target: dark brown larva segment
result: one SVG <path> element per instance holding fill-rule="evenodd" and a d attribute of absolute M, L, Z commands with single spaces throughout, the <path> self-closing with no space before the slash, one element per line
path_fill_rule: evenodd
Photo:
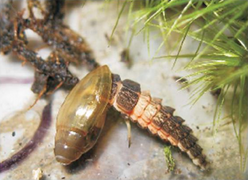
<path fill-rule="evenodd" d="M 173 114 L 175 110 L 174 108 L 167 106 L 162 106 L 161 110 L 166 113 L 172 115 L 173 115 Z"/>
<path fill-rule="evenodd" d="M 132 110 L 136 104 L 138 100 L 139 97 L 138 94 L 123 86 L 117 96 L 117 101 L 116 99 L 119 108 L 126 112 L 128 112 L 132 111 Z"/>
<path fill-rule="evenodd" d="M 122 85 L 117 95 L 116 100 L 118 107 L 123 110 L 123 111 L 127 113 L 131 112 L 137 103 L 137 102 L 139 98 L 140 89 L 140 85 L 137 83 L 133 81 L 129 80 L 124 80 L 122 83 Z"/>
<path fill-rule="evenodd" d="M 123 80 L 122 83 L 122 85 L 130 90 L 135 91 L 133 92 L 140 93 L 141 91 L 140 84 L 137 83 L 131 80 L 127 79 L 128 80 Z"/>
<path fill-rule="evenodd" d="M 207 163 L 205 155 L 203 155 L 201 147 L 197 143 L 197 139 L 192 133 L 192 129 L 187 126 L 183 124 L 185 120 L 178 116 L 172 116 L 175 109 L 168 106 L 161 106 L 161 99 L 155 98 L 151 98 L 149 92 L 140 92 L 140 86 L 138 83 L 128 80 L 121 81 L 120 76 L 112 75 L 113 84 L 112 85 L 112 92 L 110 102 L 115 108 L 123 114 L 130 118 L 132 122 L 137 122 L 139 126 L 143 129 L 147 129 L 152 134 L 159 137 L 163 140 L 169 142 L 173 145 L 178 147 L 182 151 L 188 154 L 188 156 L 192 159 L 193 163 L 203 169 L 206 169 L 208 164 Z"/>

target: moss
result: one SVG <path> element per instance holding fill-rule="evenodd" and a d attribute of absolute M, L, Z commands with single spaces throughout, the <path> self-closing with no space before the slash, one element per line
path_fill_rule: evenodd
<path fill-rule="evenodd" d="M 175 162 L 172 156 L 171 150 L 171 146 L 166 146 L 164 149 L 165 159 L 167 163 L 168 168 L 168 172 L 172 172 L 175 168 Z"/>

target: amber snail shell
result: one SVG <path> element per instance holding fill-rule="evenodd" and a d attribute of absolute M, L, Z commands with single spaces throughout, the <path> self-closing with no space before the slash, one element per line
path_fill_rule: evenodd
<path fill-rule="evenodd" d="M 97 140 L 104 125 L 105 118 L 108 107 L 112 106 L 123 115 L 129 119 L 143 129 L 147 129 L 152 135 L 157 136 L 164 141 L 168 142 L 177 147 L 191 158 L 194 164 L 198 166 L 203 170 L 209 167 L 205 156 L 202 152 L 202 148 L 198 145 L 197 141 L 198 139 L 192 134 L 192 130 L 188 126 L 183 124 L 184 121 L 181 117 L 172 115 L 175 109 L 168 106 L 163 106 L 161 103 L 162 99 L 151 97 L 148 91 L 141 92 L 140 84 L 129 79 L 121 81 L 120 76 L 115 74 L 111 74 L 108 66 L 102 66 L 91 72 L 77 84 L 67 97 L 59 112 L 57 120 L 57 131 L 55 141 L 55 154 L 57 161 L 63 164 L 69 164 L 79 158 L 84 153 L 93 147 Z"/>
<path fill-rule="evenodd" d="M 56 160 L 61 163 L 65 165 L 69 164 L 79 158 L 83 154 L 92 148 L 95 144 L 99 136 L 104 125 L 108 102 L 110 97 L 112 84 L 111 73 L 107 66 L 103 66 L 95 70 L 90 73 L 78 83 L 68 95 L 66 98 L 59 111 L 56 124 L 56 128 L 57 130 L 55 140 L 55 149 L 54 149 Z"/>

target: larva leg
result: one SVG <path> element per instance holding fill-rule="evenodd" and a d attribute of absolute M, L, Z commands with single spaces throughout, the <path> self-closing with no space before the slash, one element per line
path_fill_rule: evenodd
<path fill-rule="evenodd" d="M 128 136 L 128 146 L 130 149 L 131 145 L 131 125 L 129 120 L 127 119 L 125 119 L 125 121 L 127 128 L 127 130 L 128 134 L 127 132 Z"/>
<path fill-rule="evenodd" d="M 205 155 L 203 155 L 201 147 L 197 143 L 197 139 L 192 133 L 192 129 L 182 123 L 185 121 L 179 116 L 172 116 L 175 109 L 168 106 L 162 106 L 161 103 L 162 100 L 158 98 L 151 98 L 151 97 L 148 91 L 141 92 L 139 84 L 131 80 L 127 80 L 121 81 L 120 76 L 112 74 L 112 93 L 110 101 L 110 104 L 114 106 L 118 111 L 127 116 L 132 120 L 130 121 L 136 122 L 142 129 L 146 129 L 152 134 L 159 137 L 164 141 L 170 142 L 173 146 L 177 146 L 180 150 L 186 153 L 192 160 L 194 164 L 198 166 L 202 169 L 206 169 L 208 164 L 207 163 Z"/>

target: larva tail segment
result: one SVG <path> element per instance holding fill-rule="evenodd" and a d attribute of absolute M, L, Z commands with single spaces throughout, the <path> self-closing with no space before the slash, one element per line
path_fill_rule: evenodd
<path fill-rule="evenodd" d="M 121 81 L 119 75 L 112 74 L 112 92 L 110 100 L 110 105 L 112 105 L 120 112 L 125 115 L 129 117 L 132 122 L 139 124 L 137 125 L 143 129 L 146 129 L 152 134 L 158 137 L 164 141 L 169 142 L 174 146 L 177 146 L 180 150 L 184 152 L 192 159 L 193 163 L 199 167 L 204 170 L 208 168 L 208 164 L 205 156 L 202 152 L 202 148 L 197 144 L 197 139 L 192 133 L 192 129 L 189 127 L 183 124 L 185 120 L 178 116 L 173 115 L 175 109 L 168 106 L 162 106 L 161 103 L 162 99 L 156 98 L 151 98 L 149 91 L 145 91 L 141 92 L 140 85 L 134 81 L 128 80 Z"/>

